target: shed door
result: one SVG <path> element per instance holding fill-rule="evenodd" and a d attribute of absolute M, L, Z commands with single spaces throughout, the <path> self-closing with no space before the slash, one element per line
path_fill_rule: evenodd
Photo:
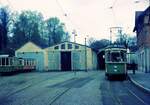
<path fill-rule="evenodd" d="M 81 63 L 81 52 L 79 51 L 73 51 L 72 54 L 72 67 L 73 65 L 72 69 L 75 70 L 80 70 L 81 69 L 81 65 L 83 61 Z"/>
<path fill-rule="evenodd" d="M 71 52 L 61 52 L 61 70 L 64 71 L 71 71 Z"/>
<path fill-rule="evenodd" d="M 60 61 L 60 52 L 56 51 L 49 51 L 48 56 L 48 63 L 49 61 L 48 66 L 49 70 L 59 70 L 60 68 L 59 69 Z"/>

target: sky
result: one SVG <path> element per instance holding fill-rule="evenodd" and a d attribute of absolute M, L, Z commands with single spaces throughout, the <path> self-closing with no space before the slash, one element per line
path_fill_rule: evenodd
<path fill-rule="evenodd" d="M 66 29 L 71 35 L 71 41 L 75 41 L 74 40 L 73 34 L 71 34 L 73 30 L 75 30 L 77 34 L 76 38 L 75 38 L 77 43 L 79 43 L 83 44 L 86 36 L 87 39 L 89 39 L 92 37 L 97 40 L 104 39 L 109 39 L 110 37 L 110 27 L 122 27 L 123 31 L 123 33 L 126 33 L 130 35 L 135 35 L 135 33 L 133 33 L 133 30 L 135 22 L 135 11 L 141 11 L 145 10 L 148 6 L 149 5 L 148 0 L 0 0 L 0 5 L 7 5 L 10 7 L 11 11 L 17 11 L 19 12 L 23 10 L 31 10 L 35 11 L 35 10 L 42 13 L 45 19 L 52 17 L 57 17 L 66 25 Z M 140 1 L 136 4 L 135 1 Z"/>

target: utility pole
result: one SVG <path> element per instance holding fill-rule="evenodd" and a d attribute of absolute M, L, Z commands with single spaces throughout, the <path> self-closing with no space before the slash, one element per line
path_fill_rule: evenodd
<path fill-rule="evenodd" d="M 85 40 L 85 71 L 87 72 L 88 71 L 87 62 L 87 43 L 86 45 L 87 41 L 88 35 L 86 35 Z"/>
<path fill-rule="evenodd" d="M 87 40 L 85 36 L 85 70 L 87 73 L 87 51 L 86 44 L 86 40 Z"/>
<path fill-rule="evenodd" d="M 74 34 L 74 43 L 76 43 L 76 38 L 77 34 Z"/>
<path fill-rule="evenodd" d="M 149 22 L 150 20 L 150 8 L 149 10 Z M 150 6 L 150 0 L 149 1 L 149 8 Z"/>
<path fill-rule="evenodd" d="M 74 43 L 76 43 L 76 38 L 77 34 L 76 30 L 73 30 L 72 35 L 73 33 L 74 39 Z"/>
<path fill-rule="evenodd" d="M 75 28 L 72 33 L 74 37 L 74 43 L 76 43 L 76 38 L 77 34 Z M 74 73 L 74 76 L 76 76 L 76 72 L 74 67 L 73 69 Z"/>
<path fill-rule="evenodd" d="M 112 43 L 112 29 L 110 27 L 110 46 Z"/>

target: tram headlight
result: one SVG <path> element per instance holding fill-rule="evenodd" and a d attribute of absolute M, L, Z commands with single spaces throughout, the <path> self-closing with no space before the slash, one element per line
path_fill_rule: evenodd
<path fill-rule="evenodd" d="M 117 69 L 117 67 L 118 66 L 114 65 L 114 69 Z"/>
<path fill-rule="evenodd" d="M 117 69 L 114 69 L 115 72 L 117 72 Z"/>

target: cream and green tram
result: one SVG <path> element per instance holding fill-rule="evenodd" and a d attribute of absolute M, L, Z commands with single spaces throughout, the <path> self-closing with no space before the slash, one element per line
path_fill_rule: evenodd
<path fill-rule="evenodd" d="M 126 78 L 127 74 L 126 65 L 127 64 L 126 55 L 127 51 L 126 51 L 125 47 L 119 46 L 108 46 L 105 50 L 105 68 L 106 66 L 105 75 L 106 75 L 108 79 L 113 76 L 119 76 L 125 78 Z"/>

